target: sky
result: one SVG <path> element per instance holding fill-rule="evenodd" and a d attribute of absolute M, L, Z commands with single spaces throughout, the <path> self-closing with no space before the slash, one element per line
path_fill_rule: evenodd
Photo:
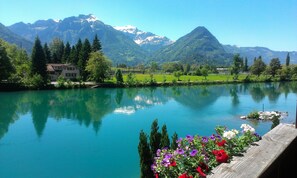
<path fill-rule="evenodd" d="M 198 26 L 204 26 L 223 44 L 229 44 L 244 47 L 248 47 L 261 46 L 280 51 L 297 51 L 297 0 L 0 0 L 0 23 L 8 26 L 21 21 L 27 23 L 33 23 L 38 20 L 56 19 L 60 19 L 81 14 L 94 14 L 98 19 L 111 26 L 117 26 L 132 25 L 143 31 L 147 31 L 176 40 L 190 32 Z"/>

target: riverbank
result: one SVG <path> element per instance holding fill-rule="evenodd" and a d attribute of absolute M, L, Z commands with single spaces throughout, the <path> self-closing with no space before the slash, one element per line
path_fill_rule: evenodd
<path fill-rule="evenodd" d="M 51 90 L 68 89 L 91 88 L 119 88 L 142 87 L 147 87 L 170 86 L 181 86 L 202 85 L 225 84 L 253 83 L 278 82 L 286 82 L 297 81 L 297 78 L 293 78 L 284 80 L 277 77 L 274 78 L 270 77 L 265 77 L 261 76 L 259 77 L 251 75 L 243 74 L 239 76 L 237 80 L 233 80 L 231 75 L 211 75 L 207 78 L 199 76 L 181 76 L 179 80 L 171 75 L 167 75 L 157 74 L 152 76 L 147 74 L 137 74 L 132 81 L 127 81 L 127 76 L 124 76 L 124 83 L 117 83 L 115 79 L 113 78 L 103 83 L 89 82 L 72 82 L 70 81 L 62 83 L 56 82 L 52 82 L 45 86 L 37 88 L 33 88 L 28 86 L 23 86 L 17 83 L 0 83 L 0 91 L 10 91 L 33 90 Z"/>

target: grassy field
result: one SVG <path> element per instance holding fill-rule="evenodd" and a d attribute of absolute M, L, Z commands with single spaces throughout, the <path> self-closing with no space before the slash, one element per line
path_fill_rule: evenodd
<path fill-rule="evenodd" d="M 179 78 L 180 80 L 178 81 L 177 77 L 176 77 L 172 74 L 153 74 L 153 76 L 154 80 L 158 83 L 172 83 L 173 80 L 180 82 L 224 82 L 233 81 L 233 76 L 224 74 L 211 74 L 205 78 L 206 77 L 200 76 L 196 76 L 184 75 Z M 137 80 L 139 82 L 149 81 L 151 79 L 150 74 L 134 74 L 135 80 Z M 238 81 L 240 81 L 244 80 L 247 76 L 247 74 L 240 74 L 238 78 Z M 128 81 L 127 80 L 127 74 L 125 74 L 124 76 L 123 74 L 124 82 Z M 112 82 L 116 82 L 116 80 L 114 76 L 111 80 L 108 81 Z M 250 79 L 254 80 L 258 77 L 252 75 Z"/>

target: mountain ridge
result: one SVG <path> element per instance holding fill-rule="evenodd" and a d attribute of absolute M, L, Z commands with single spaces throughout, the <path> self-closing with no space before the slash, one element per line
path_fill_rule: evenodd
<path fill-rule="evenodd" d="M 127 25 L 125 26 L 115 26 L 114 28 L 117 30 L 122 32 L 129 37 L 137 44 L 141 46 L 141 47 L 149 52 L 153 52 L 159 49 L 164 46 L 170 45 L 171 44 L 175 42 L 166 37 L 157 35 L 151 32 L 146 32 L 138 29 L 138 28 L 131 25 Z"/>
<path fill-rule="evenodd" d="M 103 51 L 115 64 L 124 63 L 129 65 L 146 64 L 153 60 L 159 63 L 174 61 L 179 61 L 189 63 L 207 64 L 212 63 L 219 65 L 229 64 L 232 59 L 232 54 L 238 53 L 243 57 L 247 57 L 251 64 L 253 58 L 261 55 L 267 64 L 272 58 L 277 57 L 281 59 L 282 63 L 288 51 L 274 51 L 264 47 L 238 47 L 230 45 L 223 45 L 204 27 L 198 27 L 189 33 L 180 38 L 175 42 L 166 37 L 159 36 L 151 32 L 146 32 L 130 25 L 122 27 L 107 25 L 92 14 L 86 15 L 82 15 L 67 17 L 61 20 L 55 20 L 51 19 L 45 20 L 39 20 L 33 23 L 27 23 L 19 22 L 5 28 L 20 37 L 25 39 L 33 45 L 34 38 L 38 35 L 42 42 L 51 42 L 55 37 L 59 38 L 65 42 L 69 41 L 73 46 L 80 37 L 83 41 L 86 37 L 91 41 L 97 33 L 103 47 Z M 294 51 L 290 53 L 291 63 L 297 63 L 297 52 Z"/>
<path fill-rule="evenodd" d="M 214 63 L 221 65 L 230 64 L 232 56 L 228 55 L 225 51 L 223 47 L 215 37 L 203 26 L 199 26 L 184 36 L 180 38 L 174 43 L 162 49 L 157 51 L 153 56 L 154 59 L 158 61 L 159 60 L 163 62 L 173 62 L 177 59 L 182 62 L 189 63 L 207 64 Z"/>
<path fill-rule="evenodd" d="M 113 63 L 124 63 L 132 65 L 145 62 L 147 60 L 147 56 L 146 52 L 131 39 L 127 37 L 121 32 L 115 30 L 112 26 L 104 24 L 103 22 L 98 20 L 95 16 L 90 14 L 88 15 L 82 15 L 69 17 L 62 19 L 64 20 L 55 21 L 51 19 L 47 20 L 39 20 L 32 24 L 18 23 L 9 26 L 10 30 L 27 39 L 33 41 L 37 35 L 43 43 L 47 43 L 51 42 L 55 38 L 59 38 L 65 42 L 67 41 L 73 46 L 78 40 L 80 37 L 83 41 L 87 37 L 91 42 L 96 34 L 97 34 L 102 44 L 103 50 L 106 56 L 107 56 L 115 62 Z"/>
<path fill-rule="evenodd" d="M 20 47 L 25 49 L 27 52 L 31 52 L 33 45 L 33 43 L 32 42 L 27 40 L 21 36 L 20 36 L 16 34 L 6 27 L 1 23 L 0 24 L 0 38 L 8 42 L 16 45 Z"/>

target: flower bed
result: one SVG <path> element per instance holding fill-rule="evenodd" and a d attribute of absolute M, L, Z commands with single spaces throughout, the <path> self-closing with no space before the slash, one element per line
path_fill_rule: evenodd
<path fill-rule="evenodd" d="M 250 126 L 246 124 L 241 124 L 242 131 L 240 132 L 234 129 L 228 130 L 224 127 L 220 126 L 216 127 L 216 133 L 208 137 L 204 137 L 196 135 L 194 136 L 189 135 L 184 138 L 177 139 L 178 147 L 176 150 L 165 148 L 157 150 L 155 160 L 154 158 L 154 163 L 151 167 L 155 174 L 156 178 L 160 177 L 177 178 L 188 178 L 205 177 L 215 167 L 222 163 L 229 162 L 233 156 L 242 154 L 250 144 L 261 139 L 259 135 L 255 133 L 255 129 Z"/>

